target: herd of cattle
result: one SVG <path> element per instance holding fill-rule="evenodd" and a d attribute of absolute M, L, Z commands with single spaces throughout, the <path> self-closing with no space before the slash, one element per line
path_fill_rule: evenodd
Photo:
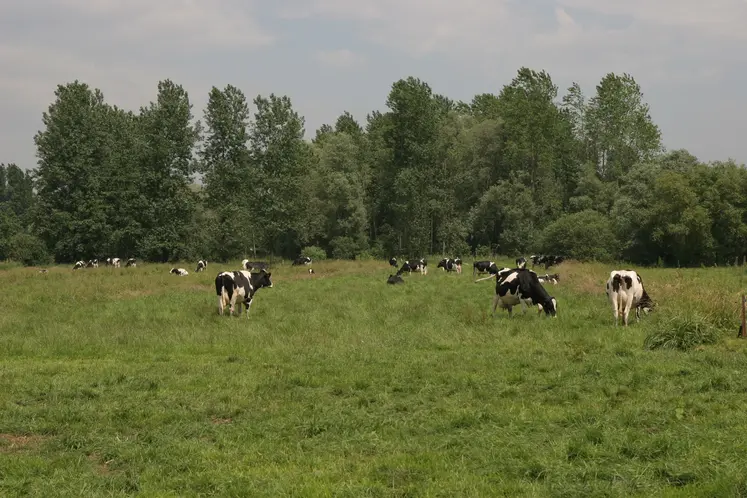
<path fill-rule="evenodd" d="M 540 275 L 526 267 L 527 261 L 524 257 L 516 259 L 516 268 L 499 268 L 495 262 L 487 260 L 473 262 L 473 274 L 490 274 L 474 282 L 493 278 L 497 279 L 491 314 L 494 315 L 498 306 L 507 310 L 510 318 L 513 307 L 520 305 L 524 313 L 527 307 L 536 305 L 540 314 L 544 311 L 546 315 L 556 318 L 558 304 L 556 298 L 550 295 L 542 284 L 546 283 L 559 284 L 560 274 L 548 274 Z M 225 307 L 229 306 L 229 315 L 233 315 L 237 302 L 239 316 L 243 303 L 247 316 L 256 293 L 260 288 L 273 287 L 268 262 L 256 262 L 244 259 L 241 264 L 241 270 L 220 272 L 216 277 L 215 282 L 219 314 L 223 315 Z M 653 309 L 654 303 L 644 289 L 641 277 L 634 270 L 612 270 L 606 284 L 606 293 L 613 307 L 616 326 L 621 318 L 627 327 L 630 309 L 635 309 L 636 320 L 640 320 L 641 311 L 647 313 Z M 427 261 L 423 258 L 414 261 L 406 260 L 396 273 L 388 277 L 387 284 L 404 284 L 403 274 L 417 272 L 427 276 Z M 563 262 L 562 256 L 531 255 L 532 267 L 543 264 L 546 270 Z M 448 272 L 462 273 L 462 260 L 458 257 L 441 259 L 436 267 Z M 84 268 L 97 268 L 99 264 L 97 259 L 75 262 L 73 270 Z M 309 265 L 313 262 L 310 257 L 302 256 L 292 262 L 292 266 Z M 121 267 L 121 258 L 106 258 L 105 266 Z M 172 268 L 169 273 L 186 277 L 189 273 L 185 268 Z M 208 264 L 207 260 L 198 260 L 195 273 L 205 271 Z M 136 258 L 128 258 L 124 267 L 136 267 Z M 392 257 L 388 263 L 396 268 L 398 264 L 397 258 Z M 314 275 L 314 270 L 309 268 L 308 272 Z"/>
<path fill-rule="evenodd" d="M 499 268 L 495 262 L 486 260 L 473 262 L 473 275 L 486 273 L 490 275 L 475 282 L 492 278 L 497 279 L 491 314 L 494 315 L 498 306 L 507 310 L 510 318 L 514 306 L 521 305 L 523 313 L 529 307 L 537 305 L 540 315 L 543 310 L 547 316 L 557 317 L 557 300 L 549 294 L 542 284 L 547 283 L 558 284 L 560 280 L 559 273 L 540 275 L 526 267 L 527 261 L 524 257 L 516 258 L 516 268 Z M 606 285 L 606 293 L 612 305 L 616 326 L 622 316 L 624 325 L 628 325 L 629 312 L 634 308 L 636 319 L 640 320 L 641 312 L 648 313 L 654 308 L 654 303 L 644 289 L 641 277 L 634 270 L 612 270 Z M 427 274 L 427 261 L 422 258 L 414 261 L 406 260 L 400 269 L 393 275 L 389 275 L 387 284 L 404 284 L 403 273 L 420 272 L 422 276 Z M 531 255 L 533 269 L 536 265 L 544 265 L 546 270 L 565 261 L 562 256 L 542 255 Z M 436 267 L 448 272 L 455 271 L 459 275 L 462 271 L 462 260 L 458 257 L 441 259 Z M 398 262 L 394 256 L 388 263 L 396 269 Z"/>

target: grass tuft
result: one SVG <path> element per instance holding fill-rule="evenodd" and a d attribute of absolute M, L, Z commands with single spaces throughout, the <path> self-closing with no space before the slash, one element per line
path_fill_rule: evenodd
<path fill-rule="evenodd" d="M 645 337 L 644 346 L 648 350 L 663 349 L 668 349 L 682 351 L 688 351 L 698 346 L 716 344 L 720 337 L 717 329 L 708 318 L 696 312 L 686 314 L 678 314 L 661 319 L 655 324 L 656 330 Z"/>

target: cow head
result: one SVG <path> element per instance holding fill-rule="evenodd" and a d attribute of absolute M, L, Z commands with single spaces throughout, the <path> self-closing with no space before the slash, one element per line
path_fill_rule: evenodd
<path fill-rule="evenodd" d="M 550 297 L 543 307 L 546 314 L 552 316 L 553 318 L 557 318 L 557 302 L 555 298 L 554 297 Z"/>
<path fill-rule="evenodd" d="M 265 287 L 272 288 L 273 284 L 271 280 L 271 273 L 266 271 L 267 270 L 263 269 L 257 273 L 252 275 L 252 285 L 255 291 L 260 288 Z"/>

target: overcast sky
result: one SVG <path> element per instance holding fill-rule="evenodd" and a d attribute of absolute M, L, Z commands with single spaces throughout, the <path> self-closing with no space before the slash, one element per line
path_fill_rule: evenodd
<path fill-rule="evenodd" d="M 210 87 L 232 84 L 242 89 L 250 101 L 258 94 L 287 94 L 306 121 L 307 137 L 347 109 L 363 123 L 367 113 L 375 109 L 383 110 L 392 82 L 411 75 L 427 81 L 435 91 L 454 99 L 470 100 L 475 93 L 497 92 L 514 77 L 519 66 L 548 70 L 562 92 L 576 80 L 589 97 L 606 72 L 631 73 L 639 83 L 668 149 L 685 148 L 704 161 L 732 158 L 743 164 L 747 158 L 747 0 L 313 0 L 0 0 L 0 162 L 15 162 L 24 168 L 36 167 L 33 136 L 41 127 L 41 115 L 53 100 L 56 85 L 78 79 L 102 90 L 108 103 L 135 110 L 155 99 L 158 80 L 169 78 L 186 87 L 200 119 Z"/>

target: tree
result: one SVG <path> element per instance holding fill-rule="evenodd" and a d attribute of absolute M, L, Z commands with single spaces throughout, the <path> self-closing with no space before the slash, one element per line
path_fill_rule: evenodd
<path fill-rule="evenodd" d="M 224 261 L 238 254 L 246 254 L 255 242 L 253 236 L 258 228 L 253 213 L 251 182 L 251 169 L 249 151 L 247 144 L 250 113 L 245 96 L 239 89 L 228 84 L 223 91 L 213 86 L 204 115 L 206 130 L 205 144 L 200 154 L 205 185 L 206 205 L 215 213 L 217 218 L 209 228 L 214 243 L 211 252 L 216 259 Z"/>
<path fill-rule="evenodd" d="M 303 184 L 311 160 L 311 148 L 303 139 L 304 131 L 304 119 L 293 109 L 290 97 L 271 94 L 267 97 L 257 96 L 253 102 L 257 109 L 250 130 L 250 153 L 252 165 L 252 177 L 255 181 L 252 191 L 252 198 L 256 208 L 256 219 L 263 232 L 259 236 L 265 248 L 286 257 L 294 257 L 311 235 L 307 229 L 307 213 L 305 209 L 309 195 Z"/>
<path fill-rule="evenodd" d="M 586 135 L 589 139 L 593 160 L 601 177 L 609 181 L 617 179 L 628 171 L 634 163 L 649 161 L 663 150 L 660 130 L 652 121 L 649 112 L 649 107 L 643 100 L 643 94 L 638 84 L 632 76 L 626 73 L 621 76 L 609 72 L 596 87 L 596 94 L 589 102 L 585 115 Z"/>
<path fill-rule="evenodd" d="M 170 80 L 159 81 L 157 100 L 145 108 L 141 108 L 139 121 L 143 136 L 144 145 L 140 170 L 142 191 L 146 201 L 145 209 L 139 214 L 143 231 L 138 250 L 147 259 L 164 262 L 182 257 L 187 253 L 187 230 L 195 209 L 195 199 L 189 187 L 196 165 L 193 159 L 193 151 L 200 136 L 200 123 L 193 124 L 192 108 L 187 91 Z"/>

